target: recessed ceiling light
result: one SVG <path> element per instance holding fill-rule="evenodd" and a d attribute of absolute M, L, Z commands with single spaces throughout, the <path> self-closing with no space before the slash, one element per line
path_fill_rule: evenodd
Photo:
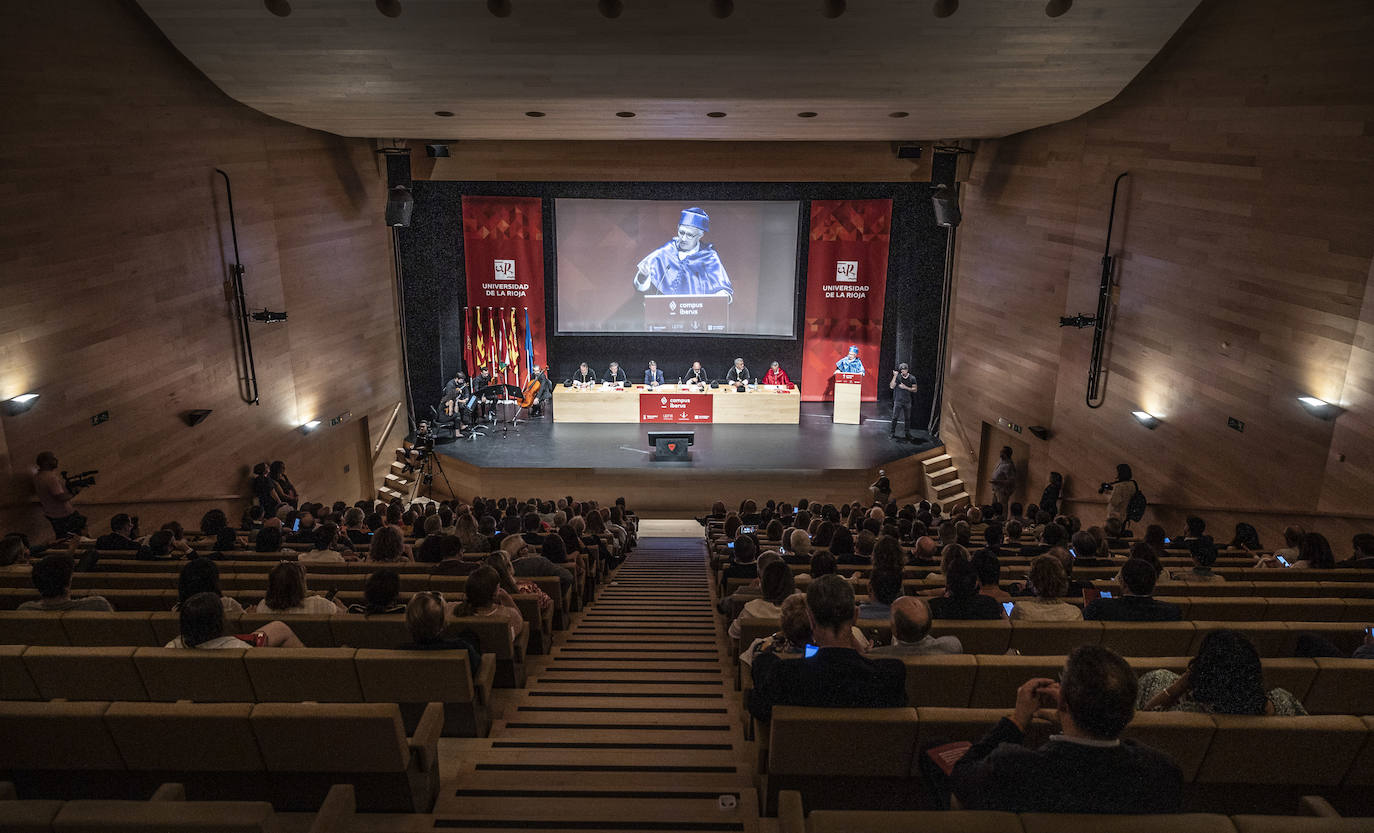
<path fill-rule="evenodd" d="M 512 6 L 510 0 L 487 0 L 487 8 L 490 14 L 499 18 L 505 18 L 510 16 L 512 12 Z"/>
<path fill-rule="evenodd" d="M 623 13 L 623 4 L 622 0 L 598 0 L 597 7 L 600 14 L 604 17 L 610 19 L 616 19 Z"/>
<path fill-rule="evenodd" d="M 818 113 L 811 111 L 804 111 L 796 114 L 800 118 L 814 118 L 818 116 Z"/>
<path fill-rule="evenodd" d="M 1156 428 L 1161 422 L 1159 417 L 1143 410 L 1132 410 L 1132 416 L 1145 427 L 1152 430 Z"/>
<path fill-rule="evenodd" d="M 525 114 L 527 117 L 536 118 L 543 118 L 546 114 L 541 111 L 526 111 Z"/>
<path fill-rule="evenodd" d="M 711 0 L 709 7 L 711 15 L 719 19 L 727 18 L 734 12 L 734 4 L 733 0 Z"/>
<path fill-rule="evenodd" d="M 621 118 L 632 118 L 636 115 L 634 112 L 626 111 L 618 111 L 615 115 Z"/>
<path fill-rule="evenodd" d="M 932 12 L 936 18 L 946 18 L 951 16 L 958 10 L 959 4 L 959 0 L 936 0 L 933 6 Z"/>
<path fill-rule="evenodd" d="M 890 118 L 907 118 L 910 114 L 906 111 L 895 111 L 888 114 Z"/>
<path fill-rule="evenodd" d="M 846 0 L 824 0 L 822 12 L 824 17 L 832 19 L 837 18 L 845 13 L 847 6 Z"/>
<path fill-rule="evenodd" d="M 400 0 L 375 0 L 376 6 L 379 12 L 388 17 L 393 18 L 400 17 L 402 10 Z"/>
<path fill-rule="evenodd" d="M 267 10 L 278 17 L 286 17 L 290 15 L 292 10 L 289 0 L 265 0 L 264 4 Z"/>
<path fill-rule="evenodd" d="M 718 111 L 707 112 L 706 116 L 710 118 L 724 118 L 728 115 L 726 113 Z"/>
<path fill-rule="evenodd" d="M 448 118 L 454 116 L 454 113 L 451 111 L 442 110 L 434 111 L 434 115 L 440 117 Z"/>
<path fill-rule="evenodd" d="M 1052 18 L 1057 18 L 1069 11 L 1073 4 L 1073 0 L 1049 0 L 1046 5 L 1045 10 L 1045 14 Z"/>

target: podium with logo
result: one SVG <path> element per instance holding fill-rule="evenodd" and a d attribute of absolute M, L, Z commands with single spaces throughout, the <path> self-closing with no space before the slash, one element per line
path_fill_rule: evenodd
<path fill-rule="evenodd" d="M 861 389 L 864 377 L 864 373 L 853 373 L 835 372 L 834 377 L 834 395 L 833 424 L 860 424 Z"/>

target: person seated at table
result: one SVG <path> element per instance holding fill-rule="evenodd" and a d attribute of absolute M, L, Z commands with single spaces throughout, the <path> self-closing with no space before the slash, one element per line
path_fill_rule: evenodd
<path fill-rule="evenodd" d="M 587 362 L 581 362 L 578 371 L 572 375 L 572 380 L 575 386 L 579 387 L 596 384 L 598 380 L 596 374 L 590 370 Z"/>
<path fill-rule="evenodd" d="M 732 367 L 727 373 L 726 378 L 727 383 L 736 384 L 746 383 L 751 378 L 750 373 L 742 358 L 736 358 Z"/>
<path fill-rule="evenodd" d="M 624 384 L 627 379 L 626 374 L 620 368 L 617 362 L 611 362 L 607 371 L 603 378 L 603 382 L 608 383 L 613 383 Z"/>
<path fill-rule="evenodd" d="M 865 370 L 861 360 L 859 358 L 859 351 L 857 346 L 853 345 L 849 348 L 847 355 L 838 361 L 836 365 L 836 371 L 841 373 L 864 374 Z"/>
<path fill-rule="evenodd" d="M 694 361 L 691 367 L 683 377 L 683 382 L 691 384 L 705 384 L 709 382 L 709 377 L 699 361 Z"/>
<path fill-rule="evenodd" d="M 791 384 L 790 380 L 785 371 L 782 370 L 778 361 L 773 361 L 770 366 L 763 379 L 761 384 L 768 385 L 786 385 Z"/>
<path fill-rule="evenodd" d="M 647 368 L 644 373 L 644 384 L 650 386 L 660 385 L 664 384 L 664 376 L 662 371 L 658 369 L 655 360 L 649 360 Z"/>

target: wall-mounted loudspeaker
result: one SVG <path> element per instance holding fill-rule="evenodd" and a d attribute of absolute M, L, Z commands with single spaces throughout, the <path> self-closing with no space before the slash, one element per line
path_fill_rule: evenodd
<path fill-rule="evenodd" d="M 389 189 L 386 210 L 386 223 L 392 227 L 409 227 L 414 205 L 413 197 L 408 189 L 399 185 Z"/>
<path fill-rule="evenodd" d="M 932 204 L 938 226 L 954 228 L 961 223 L 961 214 L 958 204 L 956 189 L 943 185 L 937 185 L 932 196 Z"/>
<path fill-rule="evenodd" d="M 213 411 L 209 409 L 197 409 L 188 411 L 183 414 L 183 419 L 189 427 L 195 427 L 206 419 Z"/>
<path fill-rule="evenodd" d="M 1027 430 L 1031 431 L 1031 434 L 1042 440 L 1048 440 L 1051 434 L 1050 430 L 1043 426 L 1036 425 L 1034 426 L 1029 426 Z"/>

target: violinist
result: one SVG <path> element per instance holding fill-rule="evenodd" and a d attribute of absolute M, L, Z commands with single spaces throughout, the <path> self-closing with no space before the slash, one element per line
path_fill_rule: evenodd
<path fill-rule="evenodd" d="M 532 397 L 533 401 L 530 407 L 530 413 L 532 417 L 542 417 L 544 407 L 552 399 L 552 385 L 547 375 L 538 364 L 532 366 L 532 372 L 529 380 L 526 384 L 524 389 L 525 395 L 521 398 Z"/>

